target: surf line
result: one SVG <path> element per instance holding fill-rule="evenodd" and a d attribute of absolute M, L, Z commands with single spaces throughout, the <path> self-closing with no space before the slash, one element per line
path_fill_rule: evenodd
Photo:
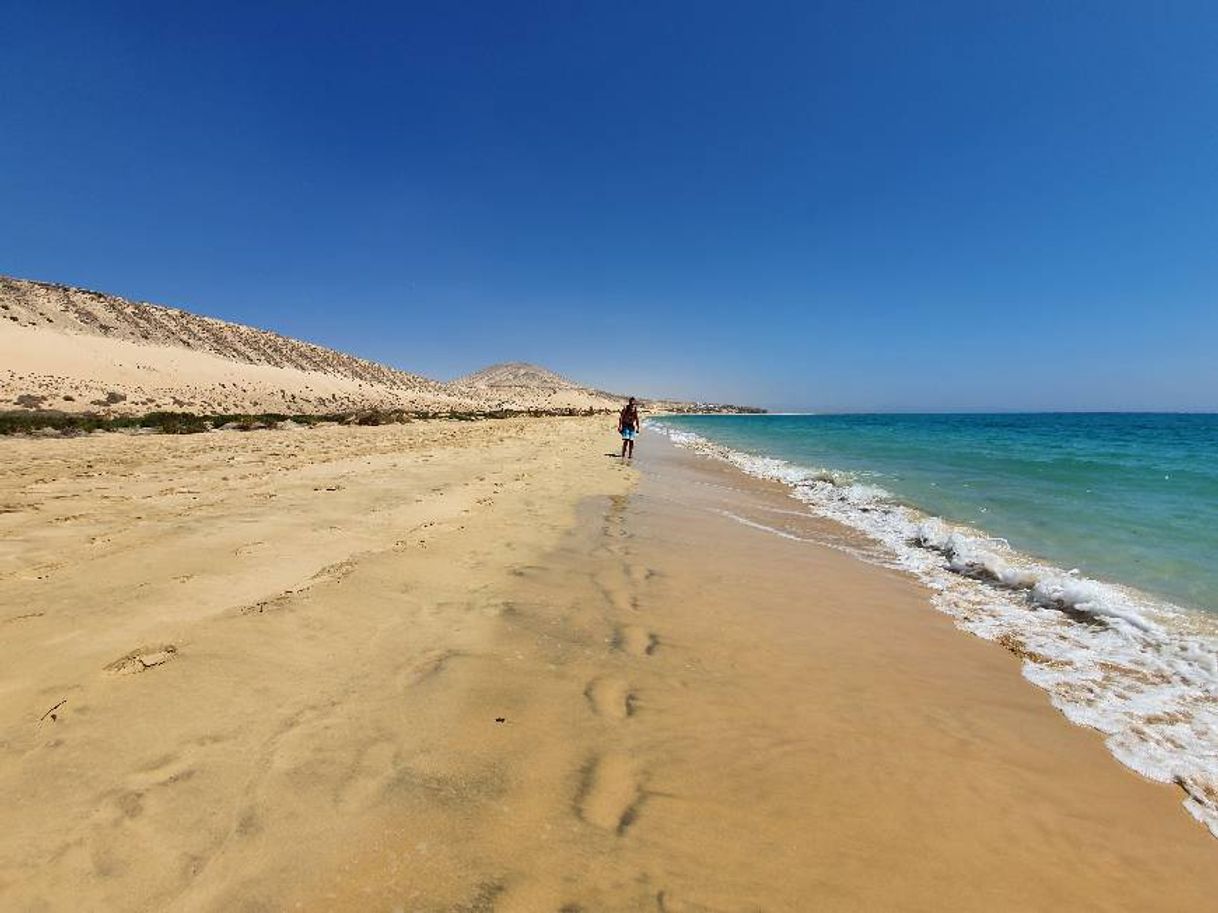
<path fill-rule="evenodd" d="M 711 508 L 711 512 L 716 513 L 731 519 L 745 526 L 761 531 L 767 532 L 790 540 L 811 543 L 816 540 L 803 537 L 747 519 L 727 510 Z"/>

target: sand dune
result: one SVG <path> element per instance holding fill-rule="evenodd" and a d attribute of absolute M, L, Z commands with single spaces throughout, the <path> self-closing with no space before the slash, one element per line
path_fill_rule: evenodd
<path fill-rule="evenodd" d="M 75 288 L 0 277 L 0 398 L 12 406 L 79 412 L 103 410 L 112 414 L 136 414 L 161 409 L 222 412 L 319 412 L 374 408 L 425 409 L 484 408 L 484 399 L 459 391 L 449 391 L 443 384 L 336 351 L 269 332 L 169 308 Z"/>
<path fill-rule="evenodd" d="M 541 367 L 516 363 L 493 366 L 448 384 L 272 332 L 166 307 L 60 285 L 0 276 L 0 408 L 134 415 L 163 410 L 202 413 L 263 413 L 316 414 L 366 410 L 483 411 L 498 409 L 588 410 L 617 408 L 624 397 L 582 386 Z M 660 400 L 654 407 L 667 410 L 695 409 L 695 404 Z"/>

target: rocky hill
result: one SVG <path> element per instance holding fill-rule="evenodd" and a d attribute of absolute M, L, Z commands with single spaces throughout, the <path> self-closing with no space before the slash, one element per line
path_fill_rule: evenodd
<path fill-rule="evenodd" d="M 455 386 L 465 386 L 483 389 L 523 388 L 550 389 L 586 389 L 581 385 L 541 366 L 522 362 L 506 362 L 489 366 L 452 382 Z"/>
<path fill-rule="evenodd" d="M 521 362 L 508 362 L 490 366 L 452 382 L 449 388 L 455 391 L 466 391 L 472 396 L 484 397 L 504 407 L 514 403 L 516 407 L 548 409 L 566 408 L 601 409 L 620 407 L 625 397 L 583 386 L 543 367 Z"/>

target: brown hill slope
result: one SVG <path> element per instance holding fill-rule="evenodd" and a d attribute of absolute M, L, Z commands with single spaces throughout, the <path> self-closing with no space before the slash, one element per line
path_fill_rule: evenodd
<path fill-rule="evenodd" d="M 484 397 L 504 407 L 514 403 L 517 407 L 547 409 L 578 408 L 606 409 L 621 405 L 625 398 L 617 395 L 583 386 L 543 367 L 523 362 L 507 362 L 490 366 L 454 381 L 448 386 L 455 391 L 467 391 L 470 395 Z"/>
<path fill-rule="evenodd" d="M 483 389 L 522 386 L 536 388 L 563 389 L 586 389 L 585 387 L 541 366 L 523 362 L 507 362 L 492 365 L 453 381 L 453 385 L 474 387 Z"/>
<path fill-rule="evenodd" d="M 485 408 L 485 400 L 472 391 L 455 391 L 438 382 L 320 346 L 261 330 L 171 308 L 61 285 L 0 277 L 0 399 L 4 404 L 78 411 L 103 409 L 117 414 L 166 409 L 224 412 L 318 412 L 373 408 L 404 409 Z"/>

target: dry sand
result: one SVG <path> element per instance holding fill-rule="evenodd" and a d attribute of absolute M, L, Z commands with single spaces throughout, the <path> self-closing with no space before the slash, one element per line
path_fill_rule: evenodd
<path fill-rule="evenodd" d="M 199 436 L 0 441 L 0 802 L 0 908 L 5 910 L 438 911 L 1209 910 L 1218 891 L 1218 845 L 1181 810 L 1175 790 L 1140 779 L 1110 758 L 1096 734 L 1068 725 L 1027 682 L 1006 650 L 957 632 L 911 580 L 835 551 L 841 529 L 799 515 L 783 491 L 643 436 L 637 472 L 604 455 L 615 443 L 604 418 L 458 423 Z M 739 524 L 719 510 L 785 530 L 789 539 Z"/>

